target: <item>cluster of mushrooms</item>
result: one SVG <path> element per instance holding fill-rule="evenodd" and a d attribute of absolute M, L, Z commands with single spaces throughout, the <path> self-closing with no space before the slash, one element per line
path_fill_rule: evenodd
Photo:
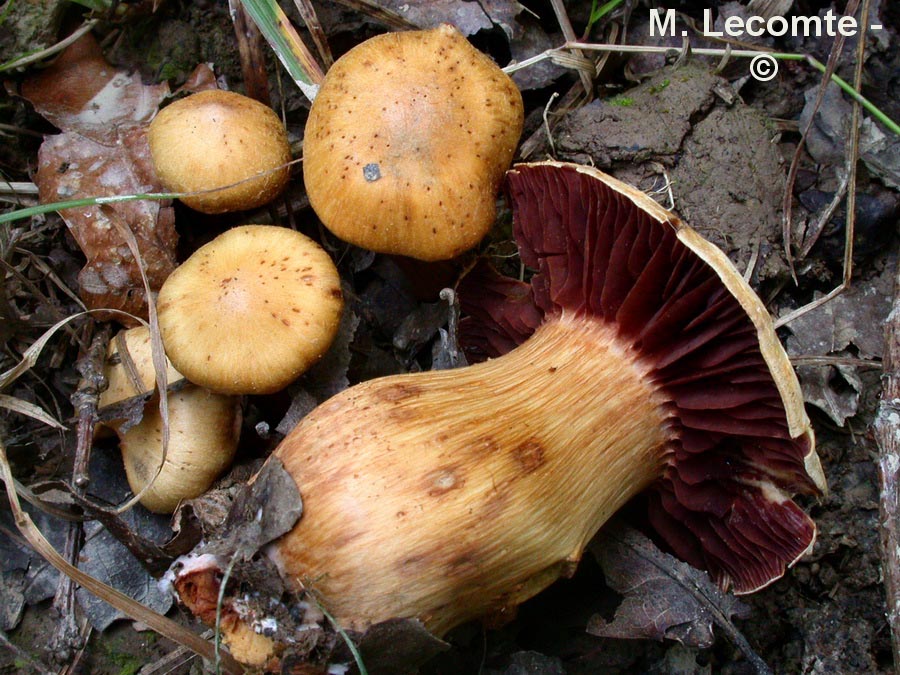
<path fill-rule="evenodd" d="M 473 366 L 366 380 L 327 400 L 299 422 L 274 451 L 303 496 L 303 513 L 295 527 L 265 551 L 294 591 L 311 590 L 338 625 L 358 633 L 396 618 L 417 620 L 437 638 L 474 617 L 505 614 L 575 568 L 587 543 L 620 507 L 640 496 L 658 535 L 677 555 L 739 593 L 750 593 L 776 580 L 814 544 L 815 524 L 792 500 L 794 494 L 818 495 L 826 489 L 797 380 L 764 306 L 724 255 L 645 194 L 591 168 L 553 161 L 510 166 L 522 127 L 523 107 L 518 89 L 500 69 L 448 25 L 432 30 L 382 35 L 355 47 L 333 65 L 311 109 L 304 139 L 304 179 L 311 204 L 323 224 L 342 239 L 371 250 L 433 260 L 450 258 L 476 245 L 494 222 L 496 194 L 504 187 L 522 262 L 534 273 L 527 282 L 503 277 L 486 263 L 478 263 L 457 286 L 466 316 L 459 333 Z M 170 366 L 167 380 L 189 382 L 169 394 L 170 450 L 150 489 L 161 459 L 133 448 L 160 445 L 160 424 L 152 403 L 138 425 L 120 432 L 130 482 L 150 509 L 172 512 L 179 500 L 202 493 L 233 457 L 240 420 L 238 395 L 274 392 L 295 379 L 330 346 L 342 308 L 339 276 L 328 254 L 308 238 L 287 228 L 249 225 L 228 231 L 193 254 L 164 284 L 158 298 L 159 327 Z M 165 107 L 149 130 L 154 162 L 167 187 L 184 192 L 206 188 L 191 181 L 205 161 L 215 163 L 223 184 L 238 181 L 229 153 L 241 152 L 260 175 L 233 188 L 184 200 L 193 207 L 213 213 L 265 203 L 285 185 L 288 151 L 283 129 L 271 110 L 235 94 L 209 91 Z M 149 334 L 138 329 L 113 344 L 110 398 L 153 390 Z M 216 134 L 232 113 L 247 129 L 258 116 L 269 140 L 257 143 L 242 133 L 220 139 L 223 150 L 196 157 L 156 149 L 171 135 Z M 174 571 L 183 601 L 194 609 L 215 607 L 222 562 L 208 557 Z M 256 666 L 271 665 L 285 644 L 242 627 L 225 635 L 237 659 Z M 219 456 L 206 473 L 176 452 L 182 443 L 193 452 Z M 273 337 L 263 350 L 244 339 L 248 323 Z M 375 95 L 377 79 L 390 80 L 396 99 Z M 176 494 L 172 485 L 187 483 L 191 494 Z"/>

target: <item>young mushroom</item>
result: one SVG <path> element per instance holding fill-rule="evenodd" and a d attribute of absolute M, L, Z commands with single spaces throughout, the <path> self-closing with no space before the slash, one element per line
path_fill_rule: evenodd
<path fill-rule="evenodd" d="M 488 57 L 473 47 L 453 26 L 442 25 L 435 29 L 383 34 L 370 39 L 347 52 L 331 66 L 311 108 L 305 131 L 303 173 L 310 203 L 325 226 L 342 239 L 371 250 L 429 260 L 449 259 L 477 244 L 494 223 L 497 188 L 512 159 L 523 125 L 522 96 L 510 78 Z"/>
<path fill-rule="evenodd" d="M 140 501 L 149 510 L 160 513 L 173 513 L 182 500 L 196 497 L 206 492 L 216 479 L 231 465 L 238 443 L 241 419 L 239 398 L 213 393 L 195 385 L 189 384 L 179 390 L 168 394 L 169 437 L 164 464 L 157 475 L 157 470 L 163 460 L 163 423 L 156 396 L 147 404 L 140 422 L 120 434 L 120 446 L 130 487 L 136 494 L 142 491 L 155 476 L 153 483 L 142 495 Z"/>
<path fill-rule="evenodd" d="M 289 163 L 291 159 L 290 145 L 285 129 L 275 112 L 258 101 L 236 93 L 217 89 L 199 92 L 179 100 L 162 109 L 149 126 L 148 137 L 153 163 L 161 183 L 169 190 L 182 193 L 199 192 L 180 200 L 194 210 L 212 214 L 255 208 L 270 202 L 285 188 L 290 177 Z"/>
<path fill-rule="evenodd" d="M 466 620 L 489 614 L 504 615 L 576 566 L 588 541 L 614 512 L 642 492 L 649 496 L 652 524 L 679 555 L 742 594 L 772 583 L 814 544 L 815 524 L 791 499 L 793 493 L 820 494 L 825 484 L 797 381 L 765 309 L 725 255 L 644 194 L 592 168 L 556 163 L 521 165 L 507 174 L 522 262 L 535 271 L 529 285 L 483 270 L 459 288 L 468 310 L 467 342 L 493 354 L 522 342 L 500 357 L 459 369 L 388 377 L 358 384 L 322 404 L 299 423 L 274 452 L 297 483 L 305 508 L 293 530 L 273 544 L 270 553 L 286 579 L 313 591 L 340 626 L 359 631 L 394 617 L 417 618 L 437 637 Z"/>
<path fill-rule="evenodd" d="M 236 397 L 214 394 L 188 383 L 168 394 L 169 439 L 163 463 L 163 426 L 157 394 L 144 404 L 141 419 L 135 424 L 125 419 L 117 419 L 109 423 L 118 436 L 129 486 L 137 495 L 154 479 L 153 483 L 142 495 L 140 501 L 150 511 L 171 514 L 182 500 L 197 497 L 208 489 L 214 481 L 232 462 L 237 446 L 241 416 L 239 402 Z M 121 332 L 111 343 L 105 373 L 110 386 L 100 396 L 101 409 L 132 397 L 151 392 L 156 388 L 149 330 L 141 326 Z M 167 363 L 167 379 L 170 384 L 185 378 Z"/>
<path fill-rule="evenodd" d="M 111 406 L 133 398 L 153 392 L 156 387 L 156 377 L 152 357 L 152 350 L 150 332 L 146 326 L 141 325 L 134 328 L 121 331 L 109 342 L 104 372 L 107 382 L 107 388 L 99 394 L 98 406 L 101 411 L 109 411 Z M 185 378 L 166 360 L 166 379 L 169 386 Z M 124 420 L 112 419 L 107 422 L 103 422 L 103 426 L 116 427 Z"/>
<path fill-rule="evenodd" d="M 299 232 L 278 226 L 248 225 L 230 229 L 196 251 L 166 279 L 158 296 L 158 320 L 166 352 L 175 367 L 191 381 L 220 394 L 257 394 L 277 392 L 295 379 L 324 354 L 337 332 L 343 305 L 339 274 L 330 257 L 317 243 Z"/>

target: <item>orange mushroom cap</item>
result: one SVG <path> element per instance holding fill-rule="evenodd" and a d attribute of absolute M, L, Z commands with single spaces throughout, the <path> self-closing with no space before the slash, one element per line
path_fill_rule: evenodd
<path fill-rule="evenodd" d="M 177 192 L 204 192 L 181 198 L 183 203 L 195 210 L 212 214 L 256 208 L 274 199 L 285 187 L 290 177 L 290 170 L 286 165 L 291 159 L 290 146 L 285 128 L 274 111 L 254 99 L 232 92 L 221 90 L 208 90 L 180 99 L 161 110 L 149 127 L 148 136 L 153 162 L 159 179 L 167 189 Z M 220 186 L 225 189 L 206 192 Z"/>
<path fill-rule="evenodd" d="M 443 25 L 432 30 L 391 33 L 377 36 L 351 49 L 331 67 L 310 111 L 304 138 L 304 179 L 310 202 L 322 222 L 340 238 L 367 249 L 428 260 L 448 259 L 476 245 L 491 227 L 495 217 L 495 199 L 502 176 L 511 161 L 523 127 L 523 102 L 516 85 L 491 59 L 473 47 L 453 26 Z"/>

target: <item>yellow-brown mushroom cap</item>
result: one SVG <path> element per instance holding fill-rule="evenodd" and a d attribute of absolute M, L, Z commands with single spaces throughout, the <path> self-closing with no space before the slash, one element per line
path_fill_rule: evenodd
<path fill-rule="evenodd" d="M 153 391 L 156 386 L 156 377 L 153 363 L 150 330 L 144 325 L 121 331 L 108 345 L 107 360 L 104 371 L 108 384 L 107 388 L 100 394 L 98 405 L 102 408 L 118 403 L 126 399 Z M 167 362 L 167 384 L 171 385 L 184 377 Z M 123 351 L 123 346 L 127 353 L 127 358 Z"/>
<path fill-rule="evenodd" d="M 196 251 L 165 281 L 158 298 L 159 325 L 168 357 L 187 379 L 219 393 L 242 394 L 270 393 L 279 390 L 298 377 L 327 350 L 335 336 L 343 306 L 339 275 L 330 257 L 317 243 L 297 231 L 275 226 L 249 225 L 229 230 Z"/>
<path fill-rule="evenodd" d="M 331 67 L 310 111 L 304 138 L 304 179 L 312 207 L 325 225 L 341 239 L 372 250 L 429 260 L 448 259 L 476 245 L 491 227 L 495 217 L 495 201 L 499 183 L 514 154 L 523 127 L 523 102 L 516 85 L 491 59 L 477 50 L 452 26 L 446 25 L 430 30 L 383 34 L 352 48 Z"/>
<path fill-rule="evenodd" d="M 163 422 L 155 399 L 146 406 L 142 420 L 135 426 L 120 434 L 120 442 L 127 479 L 131 488 L 137 495 L 154 479 L 153 483 L 143 494 L 140 501 L 149 510 L 159 513 L 172 513 L 182 500 L 196 497 L 204 493 L 233 460 L 239 439 L 241 416 L 239 398 L 211 393 L 200 387 L 187 385 L 184 389 L 168 395 L 169 437 L 165 461 L 157 476 L 157 471 L 163 459 Z"/>
<path fill-rule="evenodd" d="M 284 127 L 276 114 L 268 107 L 255 100 L 239 94 L 221 90 L 211 90 L 197 93 L 175 102 L 160 111 L 149 127 L 148 136 L 153 162 L 160 181 L 167 189 L 177 192 L 196 192 L 239 183 L 228 188 L 181 198 L 187 206 L 205 213 L 218 213 L 255 208 L 272 200 L 284 189 L 291 175 L 286 165 L 291 159 L 289 141 Z"/>

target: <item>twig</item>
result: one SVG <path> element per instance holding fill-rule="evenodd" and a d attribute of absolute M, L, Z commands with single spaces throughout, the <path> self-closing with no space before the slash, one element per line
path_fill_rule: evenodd
<path fill-rule="evenodd" d="M 792 225 L 793 187 L 806 141 L 822 102 L 831 77 L 835 72 L 840 55 L 843 49 L 845 38 L 844 34 L 840 33 L 835 38 L 829 56 L 827 66 L 816 96 L 809 119 L 794 152 L 788 171 L 782 205 L 782 235 L 784 252 L 793 280 L 797 284 L 797 278 L 792 249 Z M 854 15 L 859 5 L 859 0 L 849 0 L 846 10 L 847 15 Z"/>
<path fill-rule="evenodd" d="M 111 330 L 108 323 L 95 335 L 87 352 L 76 367 L 83 378 L 72 398 L 77 420 L 76 448 L 72 474 L 73 490 L 82 497 L 88 483 L 87 467 L 89 462 L 97 413 L 97 401 L 105 379 L 103 375 L 103 363 Z M 59 622 L 50 643 L 52 652 L 60 663 L 72 661 L 73 651 L 83 647 L 82 627 L 78 625 L 75 598 L 75 585 L 72 579 L 65 575 L 60 575 L 53 603 Z M 76 565 L 80 551 L 83 529 L 81 522 L 69 522 L 67 529 L 64 556 L 72 565 Z"/>
<path fill-rule="evenodd" d="M 17 59 L 0 64 L 0 72 L 24 67 L 42 60 L 60 52 L 91 30 L 98 22 L 97 18 L 85 22 L 85 23 L 71 34 L 64 39 L 48 48 L 32 53 Z"/>
<path fill-rule="evenodd" d="M 888 318 L 885 339 L 882 384 L 882 394 L 873 425 L 875 438 L 879 449 L 878 464 L 880 483 L 879 517 L 882 552 L 882 567 L 886 596 L 886 614 L 890 632 L 895 668 L 900 667 L 900 258 L 896 263 L 893 308 Z"/>
<path fill-rule="evenodd" d="M 851 286 L 853 265 L 853 244 L 855 228 L 856 181 L 858 158 L 860 101 L 853 98 L 849 140 L 846 147 L 846 163 L 847 203 L 845 211 L 845 242 L 843 260 L 843 271 L 841 283 L 825 296 L 802 307 L 776 321 L 775 326 L 779 327 L 832 299 Z M 869 5 L 869 0 L 865 0 L 861 14 L 862 20 L 857 46 L 854 86 L 856 90 L 861 89 Z M 795 280 L 793 261 L 790 257 L 790 229 L 791 177 L 789 172 L 788 186 L 786 190 L 784 205 L 785 210 L 784 233 L 788 238 L 784 244 L 792 274 Z M 815 108 L 794 157 L 795 162 L 791 167 L 792 173 L 798 164 L 798 153 L 808 132 L 815 114 Z M 859 2 L 850 2 L 847 8 L 848 13 L 853 14 L 858 7 Z M 823 93 L 824 83 L 816 103 L 816 109 Z M 829 57 L 829 66 L 836 65 Z"/>
<path fill-rule="evenodd" d="M 798 253 L 798 256 L 801 260 L 807 256 L 832 218 L 837 208 L 846 195 L 849 183 L 850 171 L 845 171 L 841 183 L 832 200 L 824 210 L 818 216 L 815 223 L 811 227 L 807 227 L 802 244 Z"/>
<path fill-rule="evenodd" d="M 108 323 L 103 325 L 93 339 L 87 353 L 76 366 L 82 378 L 82 380 L 72 398 L 77 420 L 77 440 L 75 460 L 73 472 L 73 487 L 82 496 L 89 482 L 88 473 L 88 466 L 95 428 L 97 421 L 97 408 L 100 394 L 105 386 L 104 364 L 112 327 Z"/>

